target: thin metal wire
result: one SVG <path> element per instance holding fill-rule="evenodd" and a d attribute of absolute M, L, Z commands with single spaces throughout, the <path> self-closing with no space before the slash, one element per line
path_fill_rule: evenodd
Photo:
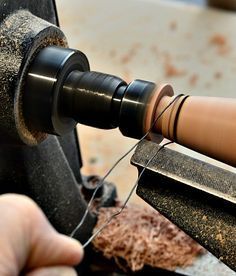
<path fill-rule="evenodd" d="M 174 142 L 168 142 L 164 144 L 158 149 L 158 150 L 148 161 L 142 170 L 137 179 L 124 203 L 120 209 L 116 212 L 112 214 L 102 226 L 81 246 L 84 248 L 89 245 L 92 240 L 103 231 L 103 229 L 109 225 L 111 221 L 121 213 L 127 205 L 127 204 L 136 188 L 144 172 L 148 166 L 152 161 L 164 147 Z"/>
<path fill-rule="evenodd" d="M 157 122 L 168 108 L 180 97 L 184 94 L 179 94 L 169 103 L 155 119 L 152 124 L 150 128 L 142 138 L 136 143 L 122 156 L 118 159 L 103 177 L 98 183 L 98 184 L 91 197 L 88 203 L 87 207 L 83 216 L 78 224 L 75 229 L 71 232 L 70 237 L 73 237 L 83 224 L 84 223 L 89 211 L 90 211 L 91 206 L 97 192 L 104 183 L 105 179 L 107 178 L 120 162 L 134 150 L 150 133 L 153 128 Z"/>

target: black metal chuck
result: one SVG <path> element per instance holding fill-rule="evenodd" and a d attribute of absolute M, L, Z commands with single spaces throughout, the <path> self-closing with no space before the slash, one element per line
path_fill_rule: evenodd
<path fill-rule="evenodd" d="M 51 46 L 41 50 L 32 63 L 26 81 L 23 102 L 23 110 L 25 119 L 28 126 L 33 129 L 44 132 L 58 135 L 62 135 L 72 130 L 75 126 L 77 122 L 98 128 L 109 129 L 119 127 L 123 135 L 135 138 L 140 138 L 143 134 L 143 121 L 146 110 L 147 104 L 155 91 L 155 83 L 140 80 L 136 80 L 128 84 L 118 77 L 107 74 L 89 71 L 89 64 L 85 55 L 79 51 L 60 47 Z"/>

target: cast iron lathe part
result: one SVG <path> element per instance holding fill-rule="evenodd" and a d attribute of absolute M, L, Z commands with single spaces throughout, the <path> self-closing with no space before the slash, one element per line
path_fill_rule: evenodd
<path fill-rule="evenodd" d="M 27 76 L 25 86 L 25 91 L 23 99 L 23 110 L 27 125 L 32 129 L 52 134 L 63 135 L 71 131 L 75 126 L 77 122 L 98 128 L 109 129 L 119 127 L 123 135 L 135 138 L 140 138 L 143 134 L 143 120 L 146 110 L 146 106 L 155 91 L 156 86 L 154 83 L 140 80 L 136 80 L 128 84 L 118 77 L 101 73 L 89 71 L 89 64 L 85 55 L 80 51 L 52 46 L 42 49 L 32 63 Z"/>

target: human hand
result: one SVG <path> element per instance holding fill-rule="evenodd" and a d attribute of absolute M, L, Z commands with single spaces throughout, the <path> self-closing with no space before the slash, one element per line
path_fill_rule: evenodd
<path fill-rule="evenodd" d="M 79 242 L 64 235 L 58 233 L 50 224 L 41 210 L 32 200 L 25 196 L 13 194 L 0 195 L 0 276 L 16 276 L 22 273 L 28 276 L 73 276 L 76 274 L 72 266 L 77 264 L 82 260 L 83 254 L 83 250 Z"/>

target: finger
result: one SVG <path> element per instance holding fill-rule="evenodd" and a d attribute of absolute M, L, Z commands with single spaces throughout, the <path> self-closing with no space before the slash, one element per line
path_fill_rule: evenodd
<path fill-rule="evenodd" d="M 0 227 L 0 275 L 18 275 L 18 273 L 23 267 L 27 258 L 28 254 L 30 250 L 30 242 L 28 230 L 28 218 L 27 209 L 31 209 L 32 204 L 30 200 L 23 196 L 5 194 L 0 196 L 0 210 L 1 214 Z"/>
<path fill-rule="evenodd" d="M 30 246 L 31 250 L 27 265 L 28 268 L 34 268 L 46 266 L 63 265 L 77 265 L 82 260 L 83 256 L 83 250 L 81 244 L 76 240 L 64 235 L 58 233 L 50 224 L 41 210 L 38 208 L 33 210 L 32 218 L 30 220 L 30 227 L 31 231 L 30 240 Z"/>
<path fill-rule="evenodd" d="M 50 267 L 40 268 L 35 270 L 31 272 L 26 274 L 26 276 L 75 276 L 77 275 L 76 271 L 72 268 L 63 266 L 60 266 L 56 267 Z"/>
<path fill-rule="evenodd" d="M 28 260 L 28 267 L 33 268 L 42 266 L 62 265 L 75 265 L 79 264 L 83 257 L 83 250 L 81 245 L 78 241 L 68 237 L 64 235 L 59 234 L 54 231 L 50 232 L 48 231 L 46 235 L 42 235 L 41 232 L 35 237 L 36 243 L 32 245 L 32 252 Z"/>
<path fill-rule="evenodd" d="M 38 268 L 44 266 L 51 266 L 64 265 L 68 266 L 78 264 L 81 260 L 83 256 L 83 252 L 80 243 L 73 239 L 57 233 L 50 224 L 41 210 L 32 200 L 24 196 L 11 194 L 0 196 L 0 208 L 1 212 L 0 229 L 0 271 L 9 272 L 9 275 L 15 275 L 25 267 L 30 268 Z"/>

